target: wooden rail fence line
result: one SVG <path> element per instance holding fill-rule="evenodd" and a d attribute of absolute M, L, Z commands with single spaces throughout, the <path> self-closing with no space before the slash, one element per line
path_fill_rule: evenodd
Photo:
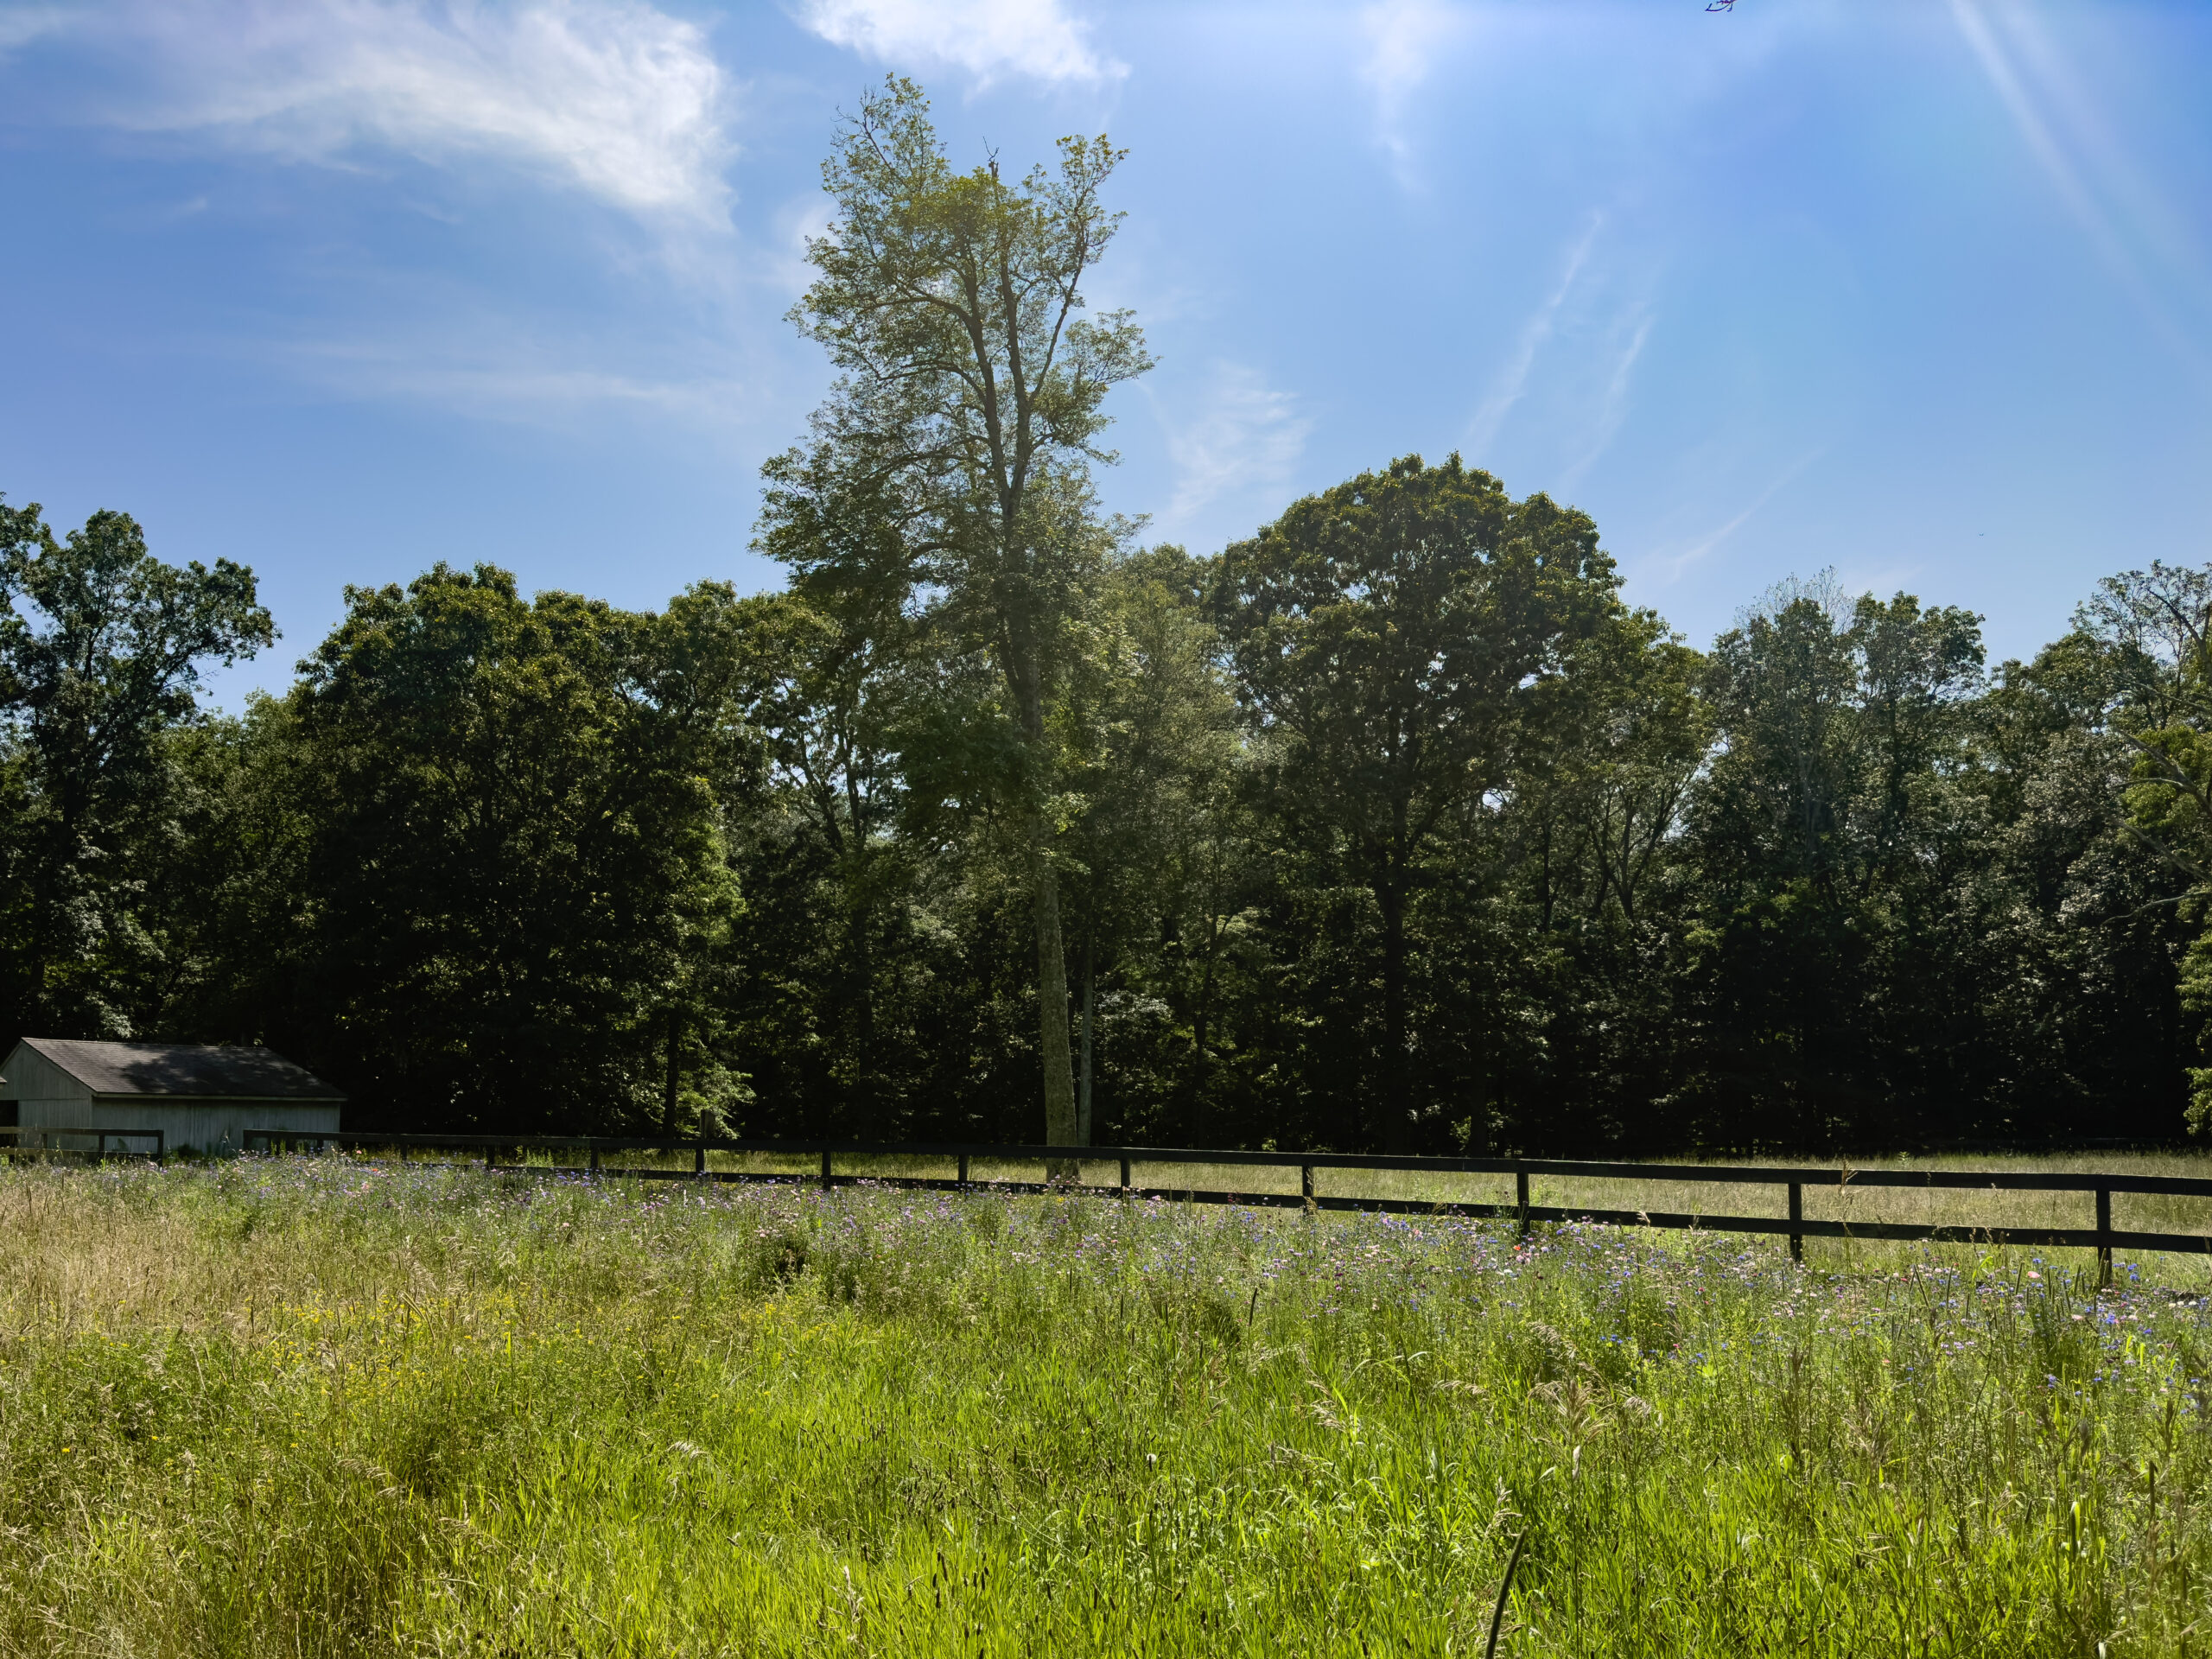
<path fill-rule="evenodd" d="M 2114 1249 L 2212 1255 L 2212 1235 L 2115 1230 L 2111 1222 L 2114 1192 L 2212 1198 L 2212 1178 L 1891 1168 L 1820 1170 L 1783 1167 L 1522 1159 L 1466 1159 L 1145 1147 L 616 1137 L 303 1133 L 283 1130 L 248 1130 L 247 1150 L 335 1147 L 393 1151 L 404 1160 L 410 1150 L 481 1152 L 486 1170 L 513 1166 L 557 1173 L 729 1182 L 818 1183 L 823 1189 L 861 1183 L 907 1189 L 1082 1193 L 1235 1205 L 1516 1219 L 1524 1235 L 1533 1223 L 1577 1222 L 1787 1236 L 1793 1258 L 1802 1261 L 1805 1237 L 1997 1243 L 2094 1249 L 2101 1282 L 2109 1283 Z M 2094 1224 L 2089 1228 L 1999 1227 L 1967 1223 L 1931 1224 L 1808 1219 L 1803 1214 L 1804 1192 L 1877 1187 L 2077 1192 L 2093 1196 Z M 1781 1217 L 1533 1205 L 1529 1179 L 1539 1175 L 1652 1184 L 1766 1185 L 1787 1187 L 1787 1215 Z M 1319 1192 L 1317 1173 L 1329 1169 L 1515 1176 L 1516 1198 L 1512 1204 L 1376 1198 Z M 1138 1185 L 1133 1176 L 1141 1164 L 1298 1168 L 1301 1189 L 1297 1194 Z M 1120 1185 L 1105 1187 L 1067 1181 L 971 1179 L 971 1161 L 1045 1166 L 1118 1162 Z M 929 1160 L 955 1163 L 953 1179 L 837 1170 L 837 1159 Z M 818 1161 L 818 1172 L 709 1169 L 710 1152 Z M 694 1167 L 688 1171 L 602 1164 L 603 1154 L 638 1152 L 690 1153 Z M 582 1166 L 500 1165 L 499 1155 L 533 1151 L 586 1153 Z"/>

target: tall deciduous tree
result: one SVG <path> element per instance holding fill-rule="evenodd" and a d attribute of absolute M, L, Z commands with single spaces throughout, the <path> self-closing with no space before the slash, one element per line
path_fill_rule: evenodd
<path fill-rule="evenodd" d="M 2125 774 L 2127 823 L 2132 834 L 2190 883 L 2187 909 L 2201 930 L 2183 959 L 2179 990 L 2202 1065 L 2190 1068 L 2189 1122 L 2194 1133 L 2212 1135 L 2212 928 L 2204 925 L 2212 908 L 2212 568 L 2172 567 L 2155 561 L 2151 568 L 2106 577 L 2077 616 L 2077 628 L 2099 646 L 2108 728 L 2123 741 L 2132 761 Z"/>
<path fill-rule="evenodd" d="M 1973 762 L 1983 656 L 1977 615 L 1951 607 L 1923 607 L 1913 596 L 1846 598 L 1827 575 L 1773 588 L 1714 644 L 1707 681 L 1722 744 L 1697 791 L 1692 813 L 1709 926 L 1699 930 L 1720 1092 L 1790 1103 L 1810 1139 L 1885 1131 L 1887 1104 L 1933 1083 L 1936 1056 L 1960 1046 L 1932 1017 L 1961 971 L 1943 926 L 1959 912 L 1952 874 L 1972 867 L 1964 842 L 1980 827 L 1956 781 Z"/>
<path fill-rule="evenodd" d="M 830 1071 L 845 1098 L 849 1128 L 893 1139 L 902 1102 L 895 1068 L 886 1070 L 878 1030 L 882 979 L 902 934 L 900 894 L 912 879 L 912 859 L 897 831 L 906 794 L 898 754 L 928 666 L 910 647 L 913 630 L 895 607 L 866 608 L 851 595 L 825 594 L 833 607 L 823 612 L 785 593 L 750 601 L 760 639 L 749 714 L 760 735 L 766 816 L 813 843 L 823 866 L 826 894 L 833 897 L 829 921 L 840 993 L 821 1010 L 833 1023 L 823 1034 Z"/>
<path fill-rule="evenodd" d="M 315 893 L 313 964 L 339 1075 L 422 1120 L 498 1124 L 657 1122 L 666 1110 L 665 1065 L 671 1015 L 698 1018 L 715 1005 L 714 957 L 737 899 L 721 851 L 721 803 L 748 671 L 745 614 L 728 588 L 705 583 L 650 615 L 554 592 L 525 601 L 505 571 L 437 567 L 408 587 L 348 590 L 348 615 L 308 662 L 295 696 L 300 739 L 317 758 L 316 830 L 307 876 Z"/>
<path fill-rule="evenodd" d="M 1098 447 L 1106 392 L 1149 366 L 1140 331 L 1125 312 L 1087 316 L 1082 285 L 1118 225 L 1099 194 L 1121 156 L 1104 138 L 1062 140 L 1057 175 L 1039 168 L 1015 182 L 993 160 L 964 174 L 951 168 L 917 86 L 895 77 L 849 122 L 823 173 L 838 218 L 808 249 L 816 277 L 792 316 L 804 333 L 829 349 L 841 375 L 806 446 L 772 461 L 761 543 L 808 579 L 845 565 L 849 586 L 890 586 L 905 601 L 925 595 L 942 626 L 986 642 L 997 660 L 1020 754 L 1048 1140 L 1071 1145 L 1077 1135 L 1058 886 L 1048 842 L 1049 721 L 1069 629 L 1095 577 L 1103 537 L 1087 468 L 1112 457 Z"/>
<path fill-rule="evenodd" d="M 37 504 L 13 510 L 0 502 L 0 754 L 14 799 L 0 853 L 6 864 L 0 924 L 7 928 L 7 1032 L 130 1035 L 131 956 L 154 953 L 136 914 L 145 876 L 133 844 L 159 832 L 169 783 L 164 735 L 195 715 L 200 667 L 249 656 L 275 638 L 270 615 L 257 601 L 252 571 L 226 559 L 175 568 L 151 556 L 139 525 L 125 513 L 101 511 L 60 540 L 42 521 Z"/>
<path fill-rule="evenodd" d="M 2154 564 L 2146 571 L 2131 571 L 2104 579 L 2077 617 L 2077 626 L 2098 645 L 2106 706 L 2101 711 L 2134 758 L 2128 779 L 2133 830 L 2198 884 L 2212 889 L 2212 570 Z"/>
<path fill-rule="evenodd" d="M 1726 743 L 1704 796 L 1708 824 L 1730 826 L 1715 848 L 1731 876 L 1777 875 L 1864 890 L 1903 855 L 1904 836 L 1926 804 L 1925 788 L 1941 763 L 1962 753 L 1967 710 L 1982 689 L 1980 618 L 1962 609 L 1923 607 L 1913 596 L 1846 598 L 1827 572 L 1808 582 L 1785 582 L 1764 596 L 1714 644 L 1707 684 Z"/>
<path fill-rule="evenodd" d="M 1100 978 L 1111 976 L 1126 948 L 1188 922 L 1203 931 L 1218 929 L 1218 918 L 1201 899 L 1211 786 L 1236 777 L 1236 709 L 1217 662 L 1217 640 L 1192 594 L 1195 564 L 1179 547 L 1164 547 L 1116 563 L 1085 653 L 1056 722 L 1062 752 L 1062 795 L 1078 984 L 1078 1112 L 1082 1141 L 1090 1141 Z"/>
<path fill-rule="evenodd" d="M 1382 931 L 1382 1070 L 1373 1132 L 1390 1152 L 1411 1147 L 1407 908 L 1433 837 L 1452 810 L 1505 785 L 1522 731 L 1575 642 L 1618 611 L 1618 578 L 1591 519 L 1540 494 L 1516 503 L 1491 475 L 1464 467 L 1456 454 L 1438 467 L 1411 456 L 1296 504 L 1277 522 L 1224 554 L 1219 609 L 1246 699 L 1262 726 L 1285 742 L 1274 775 L 1285 805 L 1312 826 L 1338 838 L 1379 910 Z"/>
<path fill-rule="evenodd" d="M 1697 694 L 1703 658 L 1669 632 L 1654 612 L 1622 613 L 1581 643 L 1551 689 L 1539 743 L 1527 746 L 1514 782 L 1509 851 L 1529 857 L 1540 922 L 1548 930 L 1565 914 L 1593 920 L 1614 909 L 1624 922 L 1636 924 L 1651 880 L 1665 868 L 1691 787 L 1706 759 L 1710 736 L 1707 707 Z"/>

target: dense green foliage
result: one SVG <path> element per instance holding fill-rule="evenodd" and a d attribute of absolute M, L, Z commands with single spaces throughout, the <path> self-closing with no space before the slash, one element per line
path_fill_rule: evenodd
<path fill-rule="evenodd" d="M 1155 545 L 1095 502 L 1105 394 L 1147 365 L 1131 320 L 1086 312 L 1079 286 L 1115 229 L 1098 197 L 1118 156 L 1104 140 L 1067 141 L 1058 174 L 952 170 L 913 86 L 893 80 L 842 133 L 824 178 L 837 213 L 795 318 L 841 372 L 805 442 L 772 461 L 756 542 L 791 571 L 788 592 L 747 600 L 705 581 L 651 614 L 441 566 L 403 588 L 360 588 L 286 692 L 219 719 L 195 707 L 194 674 L 270 643 L 250 571 L 165 566 L 118 512 L 58 539 L 30 506 L 0 516 L 0 1033 L 264 1041 L 346 1088 L 361 1127 L 740 1129 L 890 1137 L 1552 1151 L 2171 1136 L 2211 1117 L 2212 573 L 2154 567 L 2107 581 L 2047 651 L 1988 673 L 1974 613 L 1784 580 L 1703 652 L 1624 601 L 1590 518 L 1451 458 L 1405 457 L 1313 496 L 1210 557 Z"/>
<path fill-rule="evenodd" d="M 1702 654 L 1621 603 L 1588 520 L 1460 467 L 1405 461 L 1296 505 L 1281 524 L 1210 560 L 1168 549 L 1103 552 L 1056 669 L 1041 782 L 1072 982 L 1065 1016 L 1087 1135 L 1159 1143 L 1646 1149 L 2180 1135 L 2212 977 L 2198 935 L 2208 843 L 2202 644 L 2160 645 L 2115 620 L 2129 605 L 2205 618 L 2205 579 L 2163 569 L 2109 582 L 2065 639 L 1985 679 L 1973 615 L 1785 583 Z M 0 754 L 8 1032 L 266 1041 L 342 1084 L 361 1122 L 1035 1139 L 1040 1131 L 1028 753 L 987 646 L 931 611 L 828 587 L 746 601 L 705 583 L 650 615 L 440 568 L 406 588 L 358 591 L 289 693 L 223 719 L 194 713 L 170 613 L 154 603 L 88 626 L 35 588 L 0 646 L 11 724 Z M 55 541 L 37 558 L 113 562 L 90 532 Z M 53 715 L 73 702 L 118 712 L 118 735 Z M 255 627 L 250 574 L 228 571 L 226 606 Z M 70 664 L 69 630 L 98 627 L 106 653 Z"/>
<path fill-rule="evenodd" d="M 0 1648 L 66 1655 L 1480 1654 L 1513 1540 L 1526 1537 L 1498 1647 L 1502 1655 L 2201 1656 L 2212 1586 L 2203 1298 L 2131 1283 L 2101 1296 L 2053 1266 L 2003 1252 L 1902 1253 L 1883 1271 L 1793 1268 L 1779 1245 L 1599 1228 L 1545 1230 L 1526 1249 L 1498 1224 L 1194 1209 L 1114 1200 L 591 1183 L 324 1160 L 156 1171 L 0 1171 Z"/>
<path fill-rule="evenodd" d="M 160 944 L 147 925 L 145 848 L 165 840 L 161 807 L 170 773 L 164 741 L 196 710 L 194 687 L 202 662 L 230 663 L 272 640 L 271 618 L 257 604 L 252 574 L 226 560 L 180 570 L 150 556 L 137 523 L 120 512 L 96 512 L 81 529 L 57 540 L 34 506 L 12 510 L 0 499 L 0 991 L 16 1008 L 67 1028 L 94 1027 L 129 1018 L 126 1009 L 161 993 Z M 26 607 L 47 626 L 35 629 L 19 607 Z"/>

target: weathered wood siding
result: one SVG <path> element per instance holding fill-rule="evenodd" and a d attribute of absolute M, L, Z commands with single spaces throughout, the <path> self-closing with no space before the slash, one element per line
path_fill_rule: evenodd
<path fill-rule="evenodd" d="M 24 1044 L 18 1044 L 0 1068 L 0 1102 L 17 1102 L 19 1112 L 43 1112 L 51 1105 L 89 1105 L 92 1097 L 89 1088 Z M 9 1119 L 28 1122 L 43 1120 L 29 1116 Z"/>
<path fill-rule="evenodd" d="M 163 1131 L 168 1151 L 188 1147 L 203 1154 L 242 1151 L 245 1128 L 271 1128 L 305 1132 L 336 1132 L 340 1127 L 338 1105 L 224 1101 L 124 1101 L 110 1097 L 74 1103 L 58 1101 L 23 1102 L 20 1121 L 23 1128 L 103 1129 L 158 1128 Z"/>

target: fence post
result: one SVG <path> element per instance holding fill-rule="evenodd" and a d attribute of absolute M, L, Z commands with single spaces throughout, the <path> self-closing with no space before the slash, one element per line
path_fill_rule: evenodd
<path fill-rule="evenodd" d="M 826 1192 L 830 1191 L 833 1184 L 831 1153 L 826 1148 L 822 1151 L 820 1157 L 820 1183 L 822 1190 Z"/>
<path fill-rule="evenodd" d="M 702 1141 L 695 1149 L 695 1175 L 704 1176 L 707 1169 L 707 1151 L 705 1144 Z"/>
<path fill-rule="evenodd" d="M 1529 1210 L 1530 1206 L 1529 1179 L 1526 1168 L 1516 1162 L 1516 1173 L 1519 1236 L 1525 1241 L 1530 1231 Z"/>
<path fill-rule="evenodd" d="M 1802 1234 L 1797 1228 L 1802 1220 L 1802 1183 L 1790 1182 L 1788 1187 L 1789 1219 L 1793 1225 L 1789 1236 L 1790 1255 L 1794 1262 L 1802 1263 Z"/>
<path fill-rule="evenodd" d="M 1132 1185 L 1132 1165 L 1129 1158 L 1125 1155 L 1120 1159 L 1120 1185 L 1123 1197 L 1128 1196 Z"/>
<path fill-rule="evenodd" d="M 1308 1164 L 1300 1166 L 1301 1193 L 1305 1208 L 1309 1211 L 1315 1210 L 1316 1185 L 1315 1166 Z"/>
<path fill-rule="evenodd" d="M 2095 1224 L 2098 1238 L 2097 1255 L 2100 1288 L 2108 1288 L 2112 1283 L 2113 1259 L 2111 1212 L 2111 1188 L 2101 1185 L 2095 1190 Z"/>
<path fill-rule="evenodd" d="M 958 1184 L 964 1186 L 969 1183 L 969 1159 L 968 1154 L 963 1153 L 958 1155 L 957 1180 Z"/>

